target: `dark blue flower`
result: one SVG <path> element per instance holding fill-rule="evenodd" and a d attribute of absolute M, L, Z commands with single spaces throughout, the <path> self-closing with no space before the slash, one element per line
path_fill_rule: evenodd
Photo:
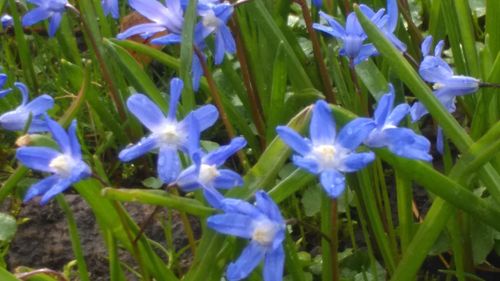
<path fill-rule="evenodd" d="M 218 208 L 222 196 L 214 188 L 225 189 L 230 189 L 243 184 L 243 178 L 237 173 L 228 169 L 218 169 L 228 158 L 246 145 L 246 140 L 241 137 L 236 137 L 228 145 L 220 147 L 200 157 L 200 153 L 195 153 L 193 159 L 194 164 L 182 171 L 176 181 L 176 183 L 184 192 L 190 192 L 200 188 L 203 188 L 206 199 L 212 206 Z"/>
<path fill-rule="evenodd" d="M 2 27 L 2 29 L 6 29 L 12 26 L 13 26 L 13 20 L 12 16 L 8 15 L 9 14 L 5 14 L 1 16 L 0 20 Z"/>
<path fill-rule="evenodd" d="M 171 82 L 169 110 L 168 114 L 165 116 L 159 107 L 143 94 L 134 94 L 127 101 L 127 105 L 129 109 L 141 122 L 146 127 L 151 131 L 150 135 L 142 139 L 136 144 L 126 148 L 119 153 L 120 160 L 126 162 L 130 161 L 152 150 L 159 149 L 157 170 L 160 178 L 164 183 L 170 183 L 174 181 L 180 173 L 181 167 L 179 156 L 177 151 L 181 150 L 187 153 L 190 153 L 190 147 L 198 147 L 199 133 L 212 125 L 218 119 L 218 113 L 216 108 L 212 105 L 206 105 L 190 113 L 185 119 L 180 122 L 176 120 L 176 111 L 183 86 L 183 81 L 175 77 Z"/>
<path fill-rule="evenodd" d="M 207 219 L 207 226 L 218 232 L 251 240 L 249 244 L 243 251 L 239 258 L 228 266 L 226 276 L 229 281 L 237 281 L 246 278 L 258 265 L 264 259 L 264 265 L 263 269 L 264 281 L 282 281 L 283 275 L 284 261 L 285 257 L 282 243 L 285 237 L 286 226 L 278 207 L 266 193 L 259 190 L 256 194 L 256 201 L 255 205 L 236 199 L 224 199 L 223 202 L 225 213 L 212 216 Z"/>
<path fill-rule="evenodd" d="M 28 0 L 28 2 L 32 3 L 38 6 L 38 7 L 30 11 L 23 16 L 22 22 L 23 26 L 30 26 L 40 21 L 50 18 L 49 23 L 49 31 L 48 33 L 50 37 L 54 36 L 60 24 L 63 14 L 68 6 L 70 5 L 67 0 Z"/>
<path fill-rule="evenodd" d="M 377 126 L 373 129 L 364 142 L 365 145 L 375 148 L 386 147 L 396 155 L 407 158 L 427 161 L 431 161 L 432 157 L 429 153 L 430 147 L 430 143 L 425 137 L 415 134 L 415 132 L 407 128 L 398 128 L 397 126 L 402 119 L 409 113 L 410 106 L 405 103 L 394 107 L 395 94 L 392 85 L 389 84 L 390 92 L 382 96 L 374 113 L 374 120 Z"/>
<path fill-rule="evenodd" d="M 430 50 L 432 43 L 432 37 L 428 35 L 423 42 L 421 47 L 424 58 L 419 68 L 419 75 L 426 81 L 433 84 L 434 94 L 437 98 L 449 112 L 454 112 L 456 108 L 455 105 L 456 96 L 460 96 L 476 92 L 479 88 L 480 81 L 477 79 L 472 77 L 459 75 L 454 75 L 453 71 L 449 65 L 441 58 L 444 42 L 442 40 L 435 46 L 434 56 L 430 55 Z M 413 104 L 410 111 L 413 122 L 417 121 L 428 112 L 424 105 L 419 102 Z"/>
<path fill-rule="evenodd" d="M 30 133 L 43 132 L 48 130 L 47 124 L 44 115 L 47 111 L 53 107 L 54 101 L 51 96 L 44 94 L 28 102 L 28 89 L 24 84 L 17 82 L 14 85 L 19 89 L 22 95 L 22 102 L 17 108 L 11 111 L 3 113 L 0 117 L 0 126 L 7 130 L 14 131 L 23 131 L 27 124 L 26 124 L 29 120 L 31 114 L 31 122 L 28 131 Z"/>
<path fill-rule="evenodd" d="M 91 175 L 91 171 L 88 165 L 83 161 L 79 142 L 76 133 L 76 121 L 72 122 L 67 132 L 55 121 L 50 119 L 48 116 L 46 121 L 53 137 L 59 146 L 60 151 L 46 147 L 22 147 L 16 150 L 16 158 L 24 165 L 32 169 L 43 172 L 52 173 L 52 175 L 31 186 L 24 197 L 24 203 L 37 196 L 43 195 L 40 203 L 45 204 L 52 198 L 65 190 L 75 183 Z"/>
<path fill-rule="evenodd" d="M 105 15 L 111 14 L 112 17 L 116 19 L 120 18 L 119 17 L 119 9 L 118 0 L 101 0 L 101 2 L 103 9 Z"/>
<path fill-rule="evenodd" d="M 355 150 L 361 144 L 376 126 L 373 120 L 366 118 L 357 118 L 350 122 L 342 128 L 337 137 L 335 122 L 332 116 L 331 110 L 326 102 L 320 100 L 315 103 L 310 124 L 310 140 L 302 137 L 297 133 L 288 127 L 284 126 L 277 127 L 277 132 L 284 142 L 291 147 L 294 151 L 298 153 L 293 156 L 293 162 L 301 168 L 305 169 L 314 174 L 320 174 L 320 181 L 323 187 L 329 196 L 333 198 L 339 197 L 345 189 L 345 176 L 341 173 L 358 171 L 374 160 L 374 152 L 356 153 Z"/>

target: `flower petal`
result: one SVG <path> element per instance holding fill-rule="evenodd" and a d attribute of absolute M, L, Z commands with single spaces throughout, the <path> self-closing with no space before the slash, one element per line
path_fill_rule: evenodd
<path fill-rule="evenodd" d="M 51 109 L 54 105 L 54 100 L 51 96 L 44 94 L 34 99 L 26 104 L 25 107 L 26 110 L 31 112 L 33 116 L 42 115 L 40 114 L 46 113 L 47 110 Z"/>
<path fill-rule="evenodd" d="M 81 149 L 77 134 L 76 132 L 77 122 L 76 120 L 73 120 L 68 130 L 69 140 L 70 140 L 71 152 L 72 157 L 76 159 L 80 159 L 82 158 Z"/>
<path fill-rule="evenodd" d="M 185 169 L 181 172 L 176 180 L 176 184 L 185 192 L 191 192 L 201 187 L 200 183 L 198 181 L 199 173 L 199 169 L 194 165 L 192 165 Z"/>
<path fill-rule="evenodd" d="M 135 35 L 147 36 L 145 37 L 147 38 L 153 36 L 154 34 L 165 30 L 165 27 L 156 23 L 143 23 L 145 24 L 141 24 L 135 25 L 120 33 L 116 36 L 118 40 L 123 40 Z"/>
<path fill-rule="evenodd" d="M 326 170 L 321 173 L 320 177 L 320 181 L 322 186 L 329 197 L 334 198 L 338 198 L 343 192 L 345 188 L 345 176 L 341 173 L 335 170 Z"/>
<path fill-rule="evenodd" d="M 367 138 L 370 133 L 376 126 L 374 121 L 370 119 L 366 118 L 356 118 L 344 126 L 339 133 L 337 141 L 341 146 L 347 149 L 354 150 Z"/>
<path fill-rule="evenodd" d="M 178 78 L 172 78 L 170 82 L 170 94 L 169 111 L 167 117 L 168 120 L 175 120 L 177 108 L 182 91 L 184 85 L 182 80 Z"/>
<path fill-rule="evenodd" d="M 167 7 L 163 6 L 161 2 L 154 0 L 129 0 L 129 5 L 138 12 L 145 17 L 154 22 L 159 23 L 164 23 L 165 19 L 165 15 L 170 13 Z"/>
<path fill-rule="evenodd" d="M 203 163 L 210 165 L 214 165 L 219 166 L 223 164 L 226 160 L 238 151 L 245 147 L 247 143 L 243 137 L 234 137 L 228 145 L 222 146 L 207 154 L 203 159 Z"/>
<path fill-rule="evenodd" d="M 307 155 L 311 150 L 311 144 L 309 140 L 301 136 L 296 132 L 290 128 L 286 126 L 278 126 L 276 129 L 277 133 L 284 142 L 289 146 L 296 152 L 302 155 Z"/>
<path fill-rule="evenodd" d="M 58 182 L 60 178 L 55 175 L 53 175 L 41 180 L 29 188 L 24 197 L 23 202 L 25 203 L 29 201 L 33 198 L 42 194 L 43 194 L 49 190 L 52 186 Z"/>
<path fill-rule="evenodd" d="M 387 26 L 387 30 L 391 32 L 394 32 L 397 26 L 398 18 L 398 9 L 397 0 L 387 0 L 387 14 L 388 18 L 386 26 Z"/>
<path fill-rule="evenodd" d="M 393 88 L 391 84 L 389 84 L 390 92 L 382 96 L 378 102 L 377 108 L 375 110 L 374 115 L 374 119 L 377 125 L 380 126 L 386 123 L 386 120 L 390 113 L 393 107 L 395 97 Z"/>
<path fill-rule="evenodd" d="M 132 113 L 138 118 L 143 125 L 147 127 L 150 131 L 154 132 L 159 130 L 167 121 L 163 113 L 157 105 L 146 96 L 142 94 L 134 94 L 128 98 L 127 102 L 127 106 Z"/>
<path fill-rule="evenodd" d="M 44 172 L 53 172 L 52 168 L 48 167 L 53 159 L 61 155 L 61 153 L 51 148 L 45 147 L 32 147 L 21 147 L 16 150 L 16 158 L 24 165 L 32 169 Z"/>
<path fill-rule="evenodd" d="M 438 57 L 426 56 L 420 65 L 419 70 L 420 75 L 425 81 L 433 83 L 439 83 L 448 79 L 453 76 L 453 72 L 450 66 L 442 59 Z"/>
<path fill-rule="evenodd" d="M 341 167 L 338 169 L 343 172 L 354 172 L 362 169 L 370 163 L 375 159 L 375 156 L 373 152 L 366 152 L 364 153 L 354 153 L 350 154 L 342 160 Z"/>
<path fill-rule="evenodd" d="M 61 22 L 62 18 L 62 13 L 58 12 L 54 12 L 49 21 L 49 29 L 48 33 L 49 37 L 53 37 L 55 34 Z"/>
<path fill-rule="evenodd" d="M 253 231 L 253 219 L 249 216 L 241 214 L 229 213 L 224 214 L 220 214 L 211 216 L 207 219 L 207 226 L 216 231 L 223 234 L 226 234 L 249 239 L 252 237 Z"/>
<path fill-rule="evenodd" d="M 73 181 L 69 178 L 60 178 L 48 191 L 44 193 L 40 202 L 41 205 L 45 205 L 48 201 L 57 195 L 61 193 L 70 187 L 73 183 Z"/>
<path fill-rule="evenodd" d="M 233 263 L 229 264 L 227 271 L 227 277 L 229 281 L 234 281 L 243 279 L 247 277 L 257 266 L 264 257 L 265 253 L 265 249 L 256 242 L 252 241 L 243 251 L 239 258 Z"/>
<path fill-rule="evenodd" d="M 156 148 L 157 148 L 158 143 L 157 139 L 153 136 L 149 136 L 141 139 L 137 144 L 127 147 L 121 151 L 120 152 L 118 156 L 121 162 L 126 162 L 130 161 L 138 157 L 143 155 L 148 152 Z"/>
<path fill-rule="evenodd" d="M 392 125 L 397 126 L 404 117 L 408 114 L 410 110 L 410 106 L 408 104 L 404 103 L 405 104 L 400 104 L 394 108 L 387 118 L 386 123 Z"/>
<path fill-rule="evenodd" d="M 217 120 L 219 115 L 218 111 L 216 107 L 210 104 L 201 107 L 191 112 L 190 114 L 192 114 L 198 122 L 198 124 L 200 131 L 201 132 L 212 126 Z"/>
<path fill-rule="evenodd" d="M 280 246 L 274 250 L 267 253 L 265 257 L 263 272 L 264 277 L 264 281 L 281 281 L 283 277 L 284 266 L 285 256 L 283 246 Z"/>
<path fill-rule="evenodd" d="M 231 170 L 225 169 L 220 169 L 219 171 L 218 169 L 219 175 L 214 180 L 213 185 L 215 188 L 222 189 L 230 189 L 235 187 L 242 186 L 244 182 L 241 176 L 237 173 Z"/>
<path fill-rule="evenodd" d="M 292 158 L 293 163 L 297 166 L 310 172 L 311 173 L 316 174 L 320 172 L 320 167 L 318 163 L 314 158 L 308 157 L 304 157 L 296 155 L 293 155 Z"/>
<path fill-rule="evenodd" d="M 71 146 L 68 134 L 67 133 L 62 127 L 59 123 L 50 118 L 51 117 L 46 116 L 46 121 L 53 138 L 55 139 L 58 144 L 61 151 L 65 154 L 71 154 Z"/>
<path fill-rule="evenodd" d="M 326 102 L 322 100 L 318 100 L 315 104 L 313 109 L 312 114 L 310 125 L 310 137 L 312 142 L 314 146 L 321 145 L 330 145 L 334 143 L 335 138 L 336 134 L 335 129 L 335 122 L 332 116 L 331 110 Z"/>
<path fill-rule="evenodd" d="M 38 7 L 28 12 L 23 16 L 22 20 L 22 24 L 24 27 L 33 25 L 34 24 L 38 22 L 46 19 L 51 16 L 52 12 L 45 8 Z"/>
<path fill-rule="evenodd" d="M 411 106 L 410 111 L 410 113 L 412 121 L 413 122 L 419 121 L 421 117 L 428 113 L 428 112 L 424 105 L 420 102 L 416 102 Z"/>
<path fill-rule="evenodd" d="M 223 205 L 222 200 L 223 202 L 224 197 L 221 193 L 214 188 L 206 186 L 207 187 L 203 187 L 203 192 L 205 199 L 210 206 L 216 209 L 223 209 Z"/>
<path fill-rule="evenodd" d="M 181 170 L 181 165 L 178 153 L 176 149 L 169 146 L 160 147 L 158 158 L 157 169 L 159 177 L 166 185 L 174 181 L 178 176 Z"/>
<path fill-rule="evenodd" d="M 432 43 L 433 39 L 431 35 L 428 35 L 423 41 L 421 45 L 421 48 L 422 54 L 424 57 L 429 55 L 430 54 L 430 50 Z"/>
<path fill-rule="evenodd" d="M 334 18 L 320 10 L 319 14 L 323 19 L 327 21 L 327 23 L 331 26 L 331 30 L 328 33 L 335 37 L 340 38 L 346 35 L 346 32 L 343 26 L 338 23 Z M 316 30 L 318 24 L 314 24 L 313 26 Z"/>
<path fill-rule="evenodd" d="M 258 209 L 263 213 L 267 215 L 269 219 L 276 223 L 283 224 L 284 226 L 284 221 L 281 215 L 281 213 L 277 205 L 276 204 L 266 192 L 262 191 L 257 191 L 255 195 L 256 199 L 256 203 L 255 204 Z"/>
<path fill-rule="evenodd" d="M 407 128 L 394 128 L 392 129 L 387 129 L 383 132 L 386 136 L 388 149 L 398 156 L 406 158 L 427 161 L 431 161 L 432 157 L 429 153 L 431 145 L 429 141 L 424 136 L 418 135 L 413 131 Z"/>
<path fill-rule="evenodd" d="M 436 148 L 438 152 L 442 155 L 444 154 L 444 140 L 445 142 L 443 131 L 441 127 L 439 125 L 437 129 L 436 142 Z"/>
<path fill-rule="evenodd" d="M 258 218 L 261 214 L 255 206 L 245 201 L 239 199 L 227 198 L 222 201 L 224 206 L 223 210 L 228 213 L 237 213 L 254 218 Z"/>

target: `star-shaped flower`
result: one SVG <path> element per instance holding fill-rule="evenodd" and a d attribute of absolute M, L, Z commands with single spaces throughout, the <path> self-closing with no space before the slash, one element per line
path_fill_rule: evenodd
<path fill-rule="evenodd" d="M 83 161 L 79 142 L 76 133 L 76 121 L 72 122 L 67 132 L 55 121 L 51 119 L 47 116 L 46 122 L 53 137 L 59 146 L 60 151 L 46 147 L 22 147 L 16 150 L 16 158 L 24 165 L 32 169 L 43 172 L 52 173 L 52 175 L 31 186 L 24 197 L 24 203 L 37 196 L 43 195 L 40 204 L 45 204 L 52 198 L 65 190 L 75 183 L 91 175 L 91 171 L 88 165 Z"/>
<path fill-rule="evenodd" d="M 374 156 L 373 152 L 357 153 L 355 150 L 366 138 L 376 126 L 373 120 L 366 118 L 357 118 L 350 122 L 342 128 L 337 136 L 335 129 L 335 122 L 328 104 L 324 100 L 320 100 L 315 103 L 310 124 L 310 140 L 302 137 L 287 126 L 277 126 L 277 133 L 283 140 L 287 144 L 297 153 L 293 157 L 294 164 L 301 168 L 305 169 L 314 174 L 320 174 L 320 182 L 324 189 L 330 197 L 335 198 L 339 197 L 345 189 L 345 177 L 342 173 L 358 171 L 374 160 Z"/>
<path fill-rule="evenodd" d="M 189 147 L 197 146 L 199 139 L 199 133 L 212 125 L 218 119 L 218 113 L 216 108 L 212 105 L 206 105 L 190 113 L 185 119 L 180 122 L 176 120 L 176 111 L 183 86 L 183 82 L 178 78 L 173 78 L 170 84 L 170 96 L 169 111 L 166 117 L 158 106 L 143 94 L 134 94 L 127 101 L 127 105 L 129 109 L 141 122 L 146 127 L 151 131 L 150 135 L 143 138 L 136 144 L 126 148 L 119 153 L 120 160 L 126 162 L 130 161 L 152 150 L 159 149 L 157 170 L 160 178 L 164 183 L 170 183 L 174 181 L 180 173 L 181 167 L 179 156 L 177 151 L 180 150 L 189 153 Z"/>
<path fill-rule="evenodd" d="M 406 103 L 398 105 L 394 107 L 395 96 L 393 86 L 389 85 L 390 92 L 382 96 L 374 113 L 374 120 L 377 127 L 372 130 L 364 142 L 365 145 L 375 148 L 386 147 L 396 155 L 407 158 L 427 161 L 431 161 L 432 157 L 429 153 L 430 147 L 430 143 L 425 137 L 415 134 L 415 132 L 407 128 L 397 128 L 399 123 L 409 112 L 410 107 Z"/>
<path fill-rule="evenodd" d="M 0 17 L 0 22 L 2 26 L 2 30 L 3 28 L 4 30 L 12 26 L 13 26 L 13 20 L 12 16 L 8 15 L 9 14 L 5 14 Z"/>
<path fill-rule="evenodd" d="M 23 16 L 22 22 L 23 26 L 30 26 L 40 21 L 50 18 L 49 23 L 49 31 L 48 33 L 50 37 L 53 37 L 59 26 L 64 12 L 65 12 L 67 7 L 70 5 L 67 0 L 28 0 L 28 2 L 32 3 L 38 6 L 38 7 L 30 11 Z"/>
<path fill-rule="evenodd" d="M 11 111 L 3 113 L 0 117 L 0 126 L 7 130 L 14 131 L 23 131 L 31 116 L 31 121 L 28 132 L 31 133 L 48 131 L 46 120 L 43 115 L 54 106 L 54 101 L 52 97 L 45 94 L 35 98 L 31 101 L 28 101 L 28 89 L 24 84 L 17 82 L 14 85 L 19 89 L 22 95 L 22 102 L 17 108 Z"/>
<path fill-rule="evenodd" d="M 285 232 L 286 226 L 278 207 L 266 193 L 260 190 L 256 194 L 256 200 L 255 205 L 236 199 L 225 199 L 222 201 L 225 213 L 212 216 L 207 219 L 207 225 L 216 231 L 225 234 L 232 235 L 250 240 L 248 246 L 244 249 L 239 258 L 228 266 L 226 276 L 229 281 L 237 281 L 246 278 L 258 265 L 264 259 L 264 267 L 263 269 L 264 281 L 278 281 L 282 280 L 284 264 L 284 252 L 282 244 L 285 237 Z"/>

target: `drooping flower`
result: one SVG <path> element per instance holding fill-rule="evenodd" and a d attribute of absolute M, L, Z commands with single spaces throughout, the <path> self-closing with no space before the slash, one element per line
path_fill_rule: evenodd
<path fill-rule="evenodd" d="M 206 199 L 213 207 L 218 208 L 222 196 L 214 189 L 230 189 L 243 184 L 243 178 L 237 173 L 228 169 L 218 169 L 228 158 L 246 145 L 246 140 L 241 137 L 236 137 L 228 145 L 220 147 L 200 157 L 200 153 L 196 153 L 193 160 L 194 164 L 182 171 L 176 181 L 177 185 L 185 192 L 190 192 L 202 187 Z"/>
<path fill-rule="evenodd" d="M 366 138 L 376 126 L 373 120 L 366 118 L 357 118 L 350 122 L 341 129 L 337 136 L 335 122 L 332 116 L 331 110 L 326 102 L 320 100 L 315 103 L 310 124 L 310 140 L 302 137 L 290 128 L 285 126 L 277 126 L 277 133 L 283 140 L 287 144 L 297 153 L 293 157 L 294 164 L 314 174 L 319 174 L 321 184 L 329 196 L 333 198 L 339 197 L 345 188 L 345 177 L 342 173 L 358 171 L 374 160 L 374 156 L 373 152 L 369 152 L 357 153 L 355 150 Z"/>
<path fill-rule="evenodd" d="M 6 74 L 0 74 L 0 98 L 2 98 L 6 95 L 11 92 L 11 90 L 10 88 L 6 89 L 3 89 L 7 81 L 7 77 L 8 78 Z"/>
<path fill-rule="evenodd" d="M 130 161 L 152 150 L 159 149 L 157 170 L 160 178 L 164 183 L 170 183 L 174 181 L 180 173 L 181 167 L 179 156 L 177 151 L 180 150 L 189 153 L 189 147 L 196 146 L 199 139 L 199 133 L 214 124 L 218 117 L 217 109 L 212 105 L 205 105 L 191 112 L 185 119 L 180 122 L 176 120 L 176 111 L 183 86 L 183 82 L 178 78 L 173 78 L 171 82 L 169 110 L 168 114 L 165 116 L 158 106 L 143 94 L 134 94 L 127 101 L 127 105 L 130 111 L 139 119 L 141 123 L 151 131 L 151 134 L 143 138 L 136 144 L 126 148 L 119 153 L 120 160 L 126 162 Z"/>
<path fill-rule="evenodd" d="M 101 2 L 105 16 L 111 14 L 112 17 L 116 19 L 120 18 L 119 17 L 119 9 L 118 0 L 101 0 Z"/>
<path fill-rule="evenodd" d="M 51 119 L 47 116 L 46 122 L 53 137 L 59 146 L 60 151 L 47 147 L 22 147 L 16 150 L 16 158 L 24 165 L 32 169 L 53 174 L 35 184 L 30 187 L 24 198 L 24 203 L 37 196 L 43 195 L 40 202 L 42 205 L 48 202 L 52 198 L 65 190 L 75 183 L 90 176 L 91 171 L 88 165 L 83 161 L 79 142 L 76 133 L 76 120 L 72 122 L 67 132 L 55 121 Z"/>
<path fill-rule="evenodd" d="M 243 238 L 250 239 L 250 243 L 243 251 L 239 258 L 228 266 L 226 276 L 229 281 L 237 281 L 246 278 L 258 265 L 264 259 L 264 265 L 263 269 L 264 281 L 278 281 L 282 280 L 285 256 L 282 244 L 285 237 L 285 232 L 286 226 L 278 207 L 266 193 L 259 190 L 256 194 L 256 201 L 255 205 L 236 199 L 224 199 L 223 202 L 225 213 L 211 216 L 207 220 L 207 226 L 218 232 Z"/>
<path fill-rule="evenodd" d="M 428 35 L 423 42 L 421 47 L 424 58 L 419 68 L 419 75 L 426 81 L 433 84 L 434 94 L 437 98 L 449 112 L 454 112 L 456 109 L 455 104 L 456 96 L 460 96 L 476 92 L 479 88 L 480 81 L 477 79 L 472 77 L 459 75 L 454 75 L 453 71 L 449 65 L 441 57 L 444 44 L 442 40 L 435 46 L 434 56 L 430 55 L 430 50 L 432 43 L 432 37 Z M 424 105 L 420 101 L 413 104 L 410 110 L 412 121 L 417 121 L 428 112 Z"/>
<path fill-rule="evenodd" d="M 397 128 L 399 123 L 409 112 L 410 108 L 408 104 L 400 104 L 394 107 L 395 96 L 393 86 L 389 83 L 389 93 L 382 96 L 374 113 L 374 119 L 376 126 L 364 141 L 365 145 L 375 148 L 386 147 L 396 155 L 407 158 L 427 161 L 431 161 L 433 157 L 429 154 L 430 146 L 430 142 L 424 137 L 416 134 L 413 130 L 406 128 Z"/>
<path fill-rule="evenodd" d="M 66 10 L 70 5 L 67 0 L 28 0 L 28 2 L 32 3 L 38 6 L 38 7 L 30 11 L 22 17 L 22 22 L 23 26 L 30 26 L 40 21 L 50 18 L 49 23 L 49 31 L 48 33 L 50 37 L 53 37 L 59 26 L 63 15 Z"/>
<path fill-rule="evenodd" d="M 8 15 L 9 14 L 5 14 L 0 17 L 0 21 L 2 26 L 2 29 L 6 29 L 12 26 L 13 26 L 13 20 L 12 16 Z"/>
<path fill-rule="evenodd" d="M 47 131 L 48 129 L 46 120 L 43 115 L 54 106 L 54 101 L 51 96 L 44 94 L 28 102 L 28 89 L 24 84 L 17 82 L 14 85 L 19 89 L 22 95 L 22 102 L 17 108 L 11 111 L 3 113 L 0 117 L 0 126 L 6 130 L 15 131 L 23 131 L 31 117 L 31 122 L 28 131 L 29 133 L 42 132 Z"/>

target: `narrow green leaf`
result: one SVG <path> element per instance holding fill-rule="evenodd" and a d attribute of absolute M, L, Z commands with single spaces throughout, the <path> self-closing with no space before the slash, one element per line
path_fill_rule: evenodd
<path fill-rule="evenodd" d="M 8 214 L 4 213 L 0 213 L 0 241 L 7 242 L 11 240 L 16 232 L 17 228 L 16 219 Z"/>

